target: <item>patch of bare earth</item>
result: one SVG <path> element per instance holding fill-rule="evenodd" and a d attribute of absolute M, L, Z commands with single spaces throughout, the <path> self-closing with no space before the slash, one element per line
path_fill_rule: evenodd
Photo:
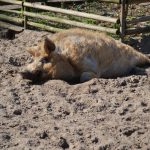
<path fill-rule="evenodd" d="M 27 80 L 21 80 L 18 74 L 20 68 L 30 61 L 30 56 L 24 49 L 35 44 L 44 36 L 48 34 L 45 32 L 23 31 L 25 32 L 18 34 L 14 40 L 4 40 L 0 39 L 0 149 L 7 150 L 5 149 L 18 150 L 24 149 L 31 150 L 59 150 L 63 149 L 78 150 L 122 150 L 137 149 L 148 150 L 150 146 L 150 68 L 147 69 L 149 76 L 143 75 L 144 76 L 136 75 L 114 79 L 94 79 L 88 82 L 82 84 L 70 85 L 64 81 L 56 80 L 52 80 L 40 85 L 33 85 Z M 141 46 L 146 46 L 146 42 L 144 45 Z"/>

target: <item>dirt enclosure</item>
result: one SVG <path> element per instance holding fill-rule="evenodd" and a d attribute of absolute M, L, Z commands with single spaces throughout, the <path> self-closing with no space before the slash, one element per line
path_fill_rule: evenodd
<path fill-rule="evenodd" d="M 30 62 L 30 55 L 25 50 L 25 48 L 34 45 L 44 36 L 49 34 L 45 32 L 25 31 L 22 33 L 18 34 L 14 40 L 8 40 L 0 39 L 0 149 L 7 150 L 59 150 L 63 149 L 76 150 L 126 150 L 135 149 L 150 150 L 150 68 L 147 69 L 148 76 L 134 75 L 126 77 L 114 79 L 94 79 L 82 84 L 70 85 L 64 81 L 56 80 L 51 80 L 42 84 L 32 84 L 27 80 L 22 80 L 18 74 L 18 72 L 26 63 Z M 145 52 L 150 53 L 150 37 L 144 37 L 136 45 L 134 40 L 131 44 L 132 44 Z"/>

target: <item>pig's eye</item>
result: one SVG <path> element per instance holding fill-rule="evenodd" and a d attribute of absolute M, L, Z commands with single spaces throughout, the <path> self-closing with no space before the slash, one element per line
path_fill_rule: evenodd
<path fill-rule="evenodd" d="M 40 59 L 40 62 L 43 63 L 48 63 L 49 61 L 48 57 L 44 57 Z"/>

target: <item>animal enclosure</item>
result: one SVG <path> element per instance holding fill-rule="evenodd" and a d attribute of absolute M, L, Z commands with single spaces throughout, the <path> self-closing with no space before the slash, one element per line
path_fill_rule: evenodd
<path fill-rule="evenodd" d="M 6 22 L 12 23 L 14 22 L 21 27 L 25 29 L 29 26 L 36 27 L 53 32 L 57 32 L 62 30 L 66 28 L 75 27 L 83 28 L 101 31 L 107 32 L 111 34 L 115 34 L 120 36 L 119 37 L 123 40 L 126 35 L 137 34 L 142 33 L 146 33 L 150 32 L 150 26 L 134 27 L 134 29 L 132 25 L 138 24 L 136 23 L 146 22 L 150 21 L 150 15 L 146 15 L 134 18 L 128 18 L 127 20 L 129 5 L 135 3 L 139 4 L 140 3 L 149 2 L 149 0 L 115 0 L 99 0 L 100 2 L 105 3 L 107 2 L 115 4 L 119 7 L 120 10 L 116 17 L 112 16 L 111 16 L 95 14 L 90 12 L 86 12 L 78 10 L 74 10 L 70 8 L 63 8 L 51 6 L 42 5 L 38 3 L 33 2 L 29 2 L 26 0 L 22 1 L 12 0 L 0 0 L 0 2 L 3 2 L 11 4 L 19 5 L 21 8 L 20 10 L 12 9 L 0 9 L 1 13 L 0 16 L 0 20 L 2 20 L 0 24 L 2 26 L 6 26 L 12 28 L 10 25 L 6 24 Z M 10 15 L 11 14 L 17 14 L 18 16 L 14 15 Z M 54 0 L 53 1 L 50 2 L 54 2 Z M 9 13 L 9 15 L 8 14 L 5 13 Z M 61 1 L 63 0 L 58 0 Z M 34 21 L 37 20 L 39 21 Z"/>

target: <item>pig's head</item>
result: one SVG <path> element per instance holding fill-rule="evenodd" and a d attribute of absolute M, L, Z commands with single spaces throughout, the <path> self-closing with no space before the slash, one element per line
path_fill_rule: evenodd
<path fill-rule="evenodd" d="M 68 59 L 61 55 L 55 52 L 55 45 L 50 39 L 46 38 L 43 41 L 36 46 L 29 48 L 28 51 L 32 56 L 33 60 L 33 62 L 32 62 L 25 67 L 21 72 L 21 74 L 24 79 L 28 79 L 34 81 L 43 81 L 49 79 L 56 79 L 71 80 L 74 76 L 74 70 L 72 66 L 69 62 Z"/>

